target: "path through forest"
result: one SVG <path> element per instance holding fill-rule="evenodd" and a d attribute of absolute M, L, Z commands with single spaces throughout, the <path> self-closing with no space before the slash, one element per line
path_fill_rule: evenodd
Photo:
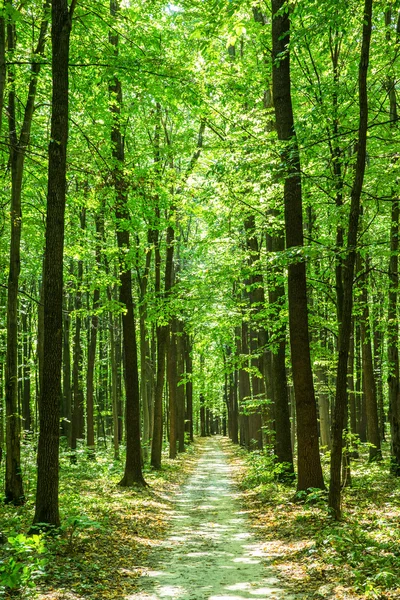
<path fill-rule="evenodd" d="M 292 600 L 297 597 L 284 591 L 272 568 L 267 566 L 268 558 L 261 543 L 254 539 L 249 520 L 240 501 L 240 496 L 230 473 L 231 469 L 219 437 L 210 437 L 204 445 L 194 471 L 185 485 L 180 488 L 175 497 L 172 529 L 157 558 L 157 570 L 148 571 L 139 583 L 141 591 L 128 598 L 138 600 L 157 600 L 164 599 L 195 600 L 243 600 L 251 598 Z"/>

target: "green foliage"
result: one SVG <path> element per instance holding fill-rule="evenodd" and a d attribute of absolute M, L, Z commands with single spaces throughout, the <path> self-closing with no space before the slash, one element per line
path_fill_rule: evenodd
<path fill-rule="evenodd" d="M 65 534 L 67 541 L 68 545 L 68 549 L 70 552 L 73 551 L 73 547 L 74 541 L 79 533 L 83 531 L 89 531 L 98 530 L 102 528 L 101 523 L 92 519 L 86 515 L 75 514 L 68 517 L 62 524 L 61 529 Z"/>
<path fill-rule="evenodd" d="M 288 471 L 288 465 L 285 463 L 277 463 L 274 457 L 273 451 L 268 449 L 261 451 L 254 451 L 246 457 L 248 468 L 242 482 L 243 487 L 251 489 L 257 488 L 260 494 L 264 495 L 265 492 L 264 487 L 274 485 L 278 482 L 291 484 L 294 478 L 291 472 Z"/>
<path fill-rule="evenodd" d="M 27 536 L 21 533 L 13 537 L 9 537 L 4 549 L 8 556 L 0 561 L 0 594 L 4 595 L 8 590 L 18 590 L 23 591 L 27 588 L 34 588 L 38 579 L 44 575 L 45 568 L 49 560 L 44 535 L 37 535 Z"/>

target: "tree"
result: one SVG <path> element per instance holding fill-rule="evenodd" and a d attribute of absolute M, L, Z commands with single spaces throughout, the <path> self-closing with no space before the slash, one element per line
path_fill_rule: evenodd
<path fill-rule="evenodd" d="M 122 88 L 120 80 L 115 76 L 109 87 L 111 99 L 111 111 L 113 119 L 111 135 L 112 151 L 112 156 L 114 160 L 113 177 L 113 182 L 115 190 L 115 214 L 117 222 L 117 238 L 119 253 L 119 300 L 124 310 L 122 317 L 123 329 L 123 342 L 125 357 L 126 412 L 125 418 L 126 438 L 126 456 L 124 476 L 120 482 L 120 486 L 146 485 L 142 472 L 140 434 L 140 404 L 137 349 L 134 308 L 132 293 L 132 277 L 127 255 L 130 247 L 129 221 L 130 217 L 127 205 L 127 196 L 128 192 L 123 172 L 124 160 L 124 145 L 119 118 L 122 99 Z M 110 12 L 112 17 L 116 18 L 119 10 L 118 0 L 110 0 Z M 115 55 L 118 55 L 118 35 L 113 32 L 110 35 L 110 42 L 114 49 Z"/>
<path fill-rule="evenodd" d="M 64 223 L 66 191 L 66 167 L 68 132 L 68 101 L 69 81 L 68 74 L 70 35 L 76 0 L 72 0 L 69 8 L 67 0 L 52 0 L 52 97 L 51 138 L 49 144 L 48 186 L 47 201 L 45 249 L 43 283 L 44 313 L 43 384 L 40 400 L 40 429 L 38 445 L 36 505 L 33 523 L 34 530 L 44 525 L 58 527 L 60 523 L 58 497 L 59 473 L 59 420 L 61 400 L 62 332 Z"/>
<path fill-rule="evenodd" d="M 347 244 L 343 272 L 343 298 L 342 319 L 339 325 L 338 359 L 335 402 L 332 423 L 332 446 L 329 495 L 329 505 L 335 519 L 339 520 L 341 516 L 341 469 L 344 419 L 347 400 L 347 370 L 352 321 L 353 291 L 353 281 L 356 256 L 357 236 L 360 213 L 360 201 L 364 178 L 366 158 L 367 132 L 368 124 L 368 103 L 367 80 L 372 23 L 372 0 L 365 0 L 363 14 L 362 44 L 360 57 L 358 78 L 359 86 L 359 118 L 357 152 L 355 174 L 351 194 L 351 201 L 347 234 Z"/>
<path fill-rule="evenodd" d="M 48 25 L 48 17 L 49 1 L 44 4 L 44 17 L 41 24 L 39 36 L 31 67 L 31 77 L 28 89 L 23 121 L 19 137 L 17 131 L 15 76 L 15 66 L 10 67 L 9 76 L 8 117 L 9 125 L 10 157 L 12 177 L 11 208 L 11 228 L 10 259 L 8 283 L 7 312 L 7 345 L 6 368 L 6 419 L 7 427 L 6 442 L 7 446 L 6 469 L 6 484 L 5 491 L 6 501 L 21 505 L 24 501 L 24 496 L 20 460 L 20 441 L 21 417 L 18 413 L 17 391 L 18 385 L 18 296 L 20 269 L 20 253 L 22 218 L 21 201 L 25 156 L 29 142 L 36 96 L 38 77 L 40 70 L 40 61 L 44 51 Z M 9 53 L 13 55 L 16 48 L 16 25 L 10 20 L 7 27 Z M 9 0 L 7 4 L 10 9 L 13 3 Z"/>
<path fill-rule="evenodd" d="M 325 487 L 322 472 L 319 451 L 316 407 L 310 357 L 307 300 L 306 265 L 302 254 L 303 240 L 302 196 L 299 151 L 294 126 L 291 90 L 290 59 L 290 22 L 289 13 L 284 10 L 285 1 L 281 0 L 272 0 L 272 58 L 273 94 L 278 138 L 282 143 L 282 161 L 285 166 L 284 181 L 285 224 L 286 248 L 291 253 L 288 274 L 289 327 L 293 376 L 297 418 L 298 454 L 298 473 L 297 490 Z"/>

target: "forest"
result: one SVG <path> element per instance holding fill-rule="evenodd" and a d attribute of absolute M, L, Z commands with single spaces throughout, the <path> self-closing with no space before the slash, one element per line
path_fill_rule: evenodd
<path fill-rule="evenodd" d="M 400 404 L 399 307 L 400 133 L 399 128 L 400 0 L 132 0 L 0 0 L 0 487 L 0 597 L 77 600 L 164 598 L 236 600 L 249 598 L 400 599 Z"/>

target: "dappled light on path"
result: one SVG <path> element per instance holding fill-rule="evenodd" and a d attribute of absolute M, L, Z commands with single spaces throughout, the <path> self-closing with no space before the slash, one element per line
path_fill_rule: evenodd
<path fill-rule="evenodd" d="M 194 473 L 174 498 L 175 508 L 171 534 L 165 541 L 159 557 L 159 564 L 157 570 L 147 572 L 140 582 L 141 591 L 126 598 L 126 600 L 159 600 L 163 599 L 200 600 L 219 600 L 274 599 L 290 600 L 296 597 L 285 592 L 272 569 L 266 565 L 268 558 L 261 543 L 256 542 L 251 533 L 248 518 L 241 505 L 230 472 L 230 468 L 218 437 L 208 439 Z"/>

